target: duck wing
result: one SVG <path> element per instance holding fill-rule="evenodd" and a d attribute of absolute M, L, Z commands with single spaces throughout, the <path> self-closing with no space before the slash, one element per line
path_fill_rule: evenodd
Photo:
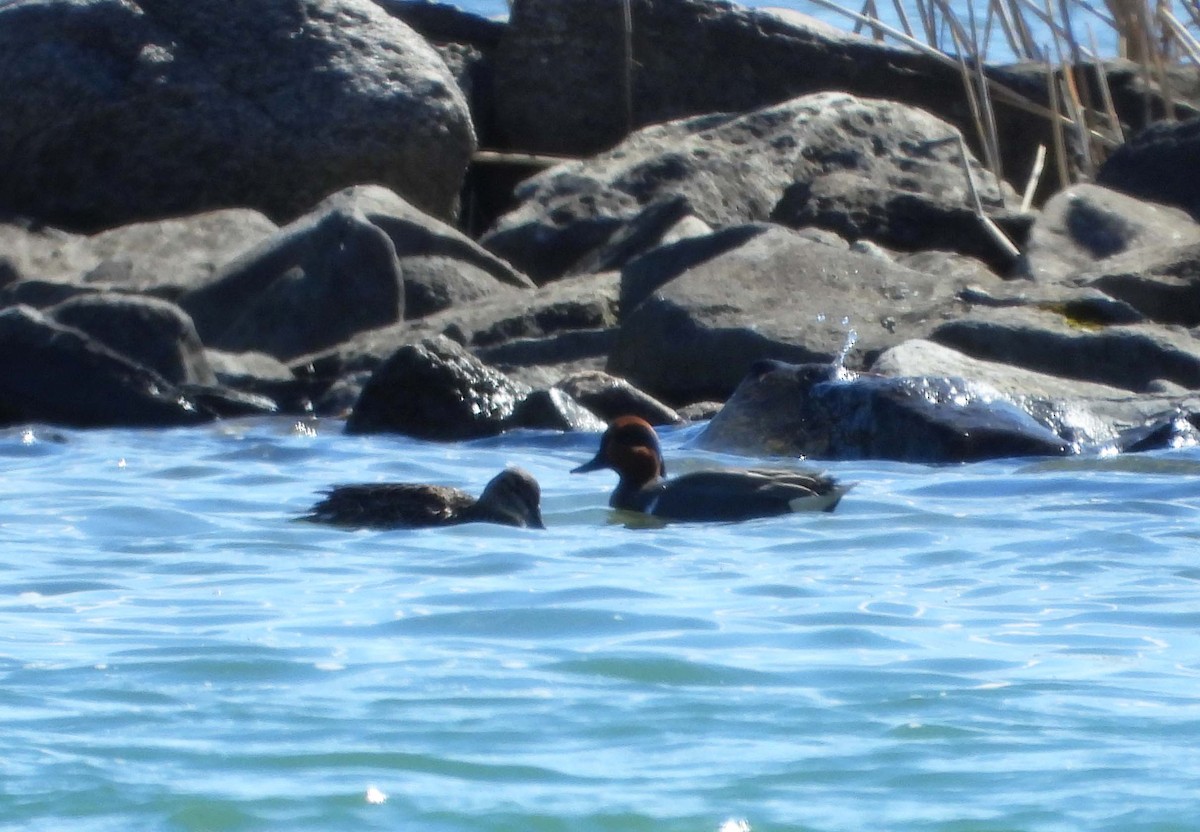
<path fill-rule="evenodd" d="M 708 520 L 729 521 L 779 515 L 803 511 L 832 511 L 851 486 L 841 485 L 828 474 L 778 469 L 747 469 L 735 470 L 698 471 L 665 481 L 645 490 L 645 511 L 656 516 L 678 520 Z"/>
<path fill-rule="evenodd" d="M 336 486 L 325 493 L 325 498 L 314 506 L 302 519 L 336 525 L 369 528 L 412 528 L 452 523 L 465 510 L 475 503 L 474 498 L 459 489 L 443 486 L 402 483 L 380 483 L 372 484 Z"/>

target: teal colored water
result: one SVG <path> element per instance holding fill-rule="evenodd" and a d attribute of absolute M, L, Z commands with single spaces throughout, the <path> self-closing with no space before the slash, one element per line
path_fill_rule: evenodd
<path fill-rule="evenodd" d="M 598 437 L 527 434 L 445 446 L 392 437 L 345 437 L 334 422 L 299 430 L 287 421 L 247 421 L 188 431 L 10 431 L 0 435 L 0 827 L 27 830 L 310 830 L 760 832 L 767 830 L 1196 830 L 1200 760 L 1200 452 L 1194 449 L 1106 460 L 1013 461 L 949 467 L 837 462 L 828 467 L 858 484 L 836 512 L 731 524 L 631 528 L 612 522 L 605 506 L 611 474 L 567 475 L 594 452 Z M 294 521 L 324 486 L 344 481 L 421 480 L 478 489 L 508 462 L 528 467 L 542 481 L 547 532 L 478 525 L 424 531 L 346 532 Z M 723 459 L 685 448 L 692 429 L 664 434 L 674 470 Z"/>

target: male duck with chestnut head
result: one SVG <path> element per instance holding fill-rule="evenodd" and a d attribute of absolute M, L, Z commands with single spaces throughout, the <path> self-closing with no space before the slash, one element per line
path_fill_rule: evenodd
<path fill-rule="evenodd" d="M 571 473 L 582 473 L 608 468 L 617 472 L 620 480 L 609 501 L 611 507 L 675 521 L 737 521 L 804 511 L 833 511 L 842 497 L 852 486 L 841 484 L 825 473 L 778 468 L 726 468 L 693 472 L 668 479 L 658 437 L 650 423 L 636 416 L 621 416 L 611 422 L 602 437 L 599 451 L 592 460 L 574 469 Z"/>

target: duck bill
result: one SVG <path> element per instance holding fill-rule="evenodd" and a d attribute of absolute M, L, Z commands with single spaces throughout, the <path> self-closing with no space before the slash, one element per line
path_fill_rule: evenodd
<path fill-rule="evenodd" d="M 607 461 L 601 454 L 597 454 L 593 459 L 571 470 L 570 473 L 586 473 L 604 469 L 608 467 Z"/>

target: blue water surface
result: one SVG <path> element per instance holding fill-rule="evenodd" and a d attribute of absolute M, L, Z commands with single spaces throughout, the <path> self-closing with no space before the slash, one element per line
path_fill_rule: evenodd
<path fill-rule="evenodd" d="M 0 433 L 0 545 L 0 826 L 25 830 L 334 830 L 691 832 L 789 830 L 1196 830 L 1200 774 L 1200 453 L 1193 449 L 1111 459 L 1029 460 L 942 467 L 860 462 L 828 465 L 856 486 L 837 511 L 731 524 L 628 528 L 605 508 L 612 474 L 568 475 L 595 451 L 597 436 L 529 433 L 445 446 L 392 436 L 345 437 L 339 423 L 254 420 L 188 430 L 12 430 Z M 417 480 L 478 489 L 506 463 L 528 467 L 543 483 L 546 532 L 477 525 L 436 530 L 348 532 L 294 521 L 326 485 L 350 481 Z M 664 433 L 673 468 L 732 460 L 688 449 L 695 428 Z"/>

